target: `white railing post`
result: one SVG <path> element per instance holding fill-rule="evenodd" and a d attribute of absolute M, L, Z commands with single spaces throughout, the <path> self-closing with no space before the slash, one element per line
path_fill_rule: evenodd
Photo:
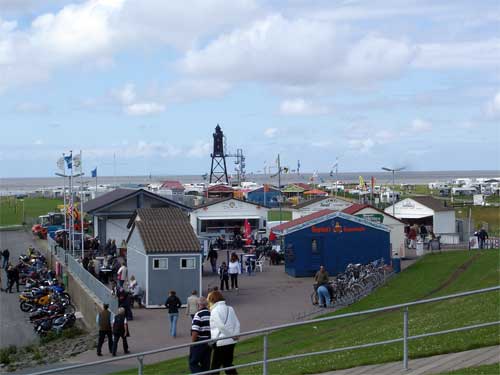
<path fill-rule="evenodd" d="M 403 315 L 404 319 L 403 324 L 403 345 L 404 343 L 403 352 L 403 364 L 404 370 L 408 370 L 408 318 L 408 307 L 405 307 L 404 310 Z"/>
<path fill-rule="evenodd" d="M 138 370 L 138 375 L 143 375 L 143 361 L 144 357 L 143 356 L 139 356 L 138 358 L 137 356 L 138 363 L 139 361 Z"/>
<path fill-rule="evenodd" d="M 266 334 L 264 335 L 263 348 L 263 375 L 267 375 L 268 373 L 268 361 L 267 363 L 268 357 L 268 334 Z"/>

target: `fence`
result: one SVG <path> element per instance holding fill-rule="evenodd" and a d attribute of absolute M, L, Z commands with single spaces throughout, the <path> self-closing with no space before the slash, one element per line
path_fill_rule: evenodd
<path fill-rule="evenodd" d="M 499 291 L 500 286 L 492 287 L 412 302 L 350 313 L 307 321 L 287 324 L 250 331 L 237 335 L 237 337 L 248 336 L 258 334 L 264 334 L 263 339 L 263 347 L 262 360 L 220 369 L 197 373 L 201 375 L 205 374 L 218 373 L 222 370 L 234 369 L 253 366 L 262 366 L 263 375 L 268 375 L 268 364 L 281 361 L 298 359 L 311 356 L 315 356 L 351 350 L 378 346 L 395 343 L 403 342 L 403 369 L 408 370 L 408 342 L 411 340 L 457 332 L 500 325 L 500 321 L 489 322 L 477 324 L 440 331 L 432 332 L 413 336 L 409 336 L 409 318 L 408 307 L 447 300 L 490 292 Z M 403 337 L 395 339 L 388 340 L 352 346 L 275 358 L 268 358 L 268 352 L 269 348 L 268 335 L 272 332 L 280 329 L 311 324 L 376 313 L 403 309 Z M 76 365 L 38 372 L 31 375 L 41 375 L 57 373 L 87 367 L 134 358 L 138 359 L 138 374 L 143 375 L 143 361 L 145 356 L 189 347 L 218 341 L 219 339 L 190 343 L 134 354 L 126 355 L 122 357 Z"/>
<path fill-rule="evenodd" d="M 110 310 L 116 312 L 118 308 L 118 302 L 116 296 L 112 295 L 112 291 L 91 274 L 77 261 L 72 257 L 69 251 L 65 251 L 62 247 L 58 246 L 56 242 L 49 237 L 48 240 L 49 249 L 62 264 L 66 265 L 68 271 L 75 277 L 80 280 L 83 285 L 84 285 L 100 300 L 101 304 L 105 303 L 109 305 Z"/>

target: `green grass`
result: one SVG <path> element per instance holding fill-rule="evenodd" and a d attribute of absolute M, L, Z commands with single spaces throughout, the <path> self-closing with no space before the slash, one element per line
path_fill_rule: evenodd
<path fill-rule="evenodd" d="M 280 221 L 280 214 L 279 210 L 272 210 L 268 211 L 268 221 Z M 292 213 L 293 212 L 289 211 L 282 210 L 281 215 L 282 213 L 281 220 L 284 221 L 288 221 L 292 220 Z"/>
<path fill-rule="evenodd" d="M 478 289 L 499 284 L 500 272 L 498 253 L 493 251 L 468 252 L 457 251 L 427 255 L 405 271 L 393 278 L 386 286 L 379 288 L 376 292 L 348 308 L 337 311 L 334 315 L 401 303 L 468 290 Z M 402 337 L 402 311 L 393 311 L 365 316 L 307 325 L 278 331 L 269 335 L 269 358 L 349 346 Z M 479 295 L 409 308 L 409 331 L 411 335 L 497 320 L 500 313 L 499 292 Z M 384 362 L 398 361 L 402 360 L 402 344 L 398 343 L 371 348 L 292 360 L 269 364 L 269 374 L 303 374 L 318 373 L 339 369 Z M 499 329 L 495 327 L 431 337 L 409 342 L 410 359 L 498 344 L 500 340 Z M 257 337 L 241 341 L 235 348 L 235 365 L 262 359 L 262 337 Z M 183 357 L 145 367 L 145 374 L 175 374 L 188 372 L 187 359 Z M 261 366 L 239 370 L 241 374 L 262 374 Z M 130 370 L 119 374 L 133 374 L 138 370 Z"/>
<path fill-rule="evenodd" d="M 471 208 L 472 218 L 475 225 L 475 229 L 480 229 L 481 225 L 481 222 L 488 222 L 488 232 L 490 236 L 496 236 L 500 235 L 500 207 L 494 207 L 472 206 L 474 207 L 455 208 L 457 218 L 468 219 L 469 213 L 469 208 Z"/>
<path fill-rule="evenodd" d="M 25 198 L 24 202 L 14 197 L 2 197 L 0 200 L 0 226 L 15 225 L 19 225 L 23 223 L 23 203 L 24 205 L 24 222 L 31 223 L 39 216 L 47 213 L 51 211 L 56 211 L 57 205 L 64 203 L 59 199 L 33 198 Z"/>
<path fill-rule="evenodd" d="M 485 200 L 487 201 L 485 202 L 492 203 L 500 203 L 500 196 L 498 195 L 489 195 L 491 196 L 487 196 Z"/>
<path fill-rule="evenodd" d="M 495 364 L 478 366 L 474 367 L 465 368 L 445 373 L 441 373 L 441 375 L 496 375 L 500 374 L 500 362 Z"/>

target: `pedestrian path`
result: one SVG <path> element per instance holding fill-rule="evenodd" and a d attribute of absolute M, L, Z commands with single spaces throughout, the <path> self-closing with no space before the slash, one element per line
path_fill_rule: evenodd
<path fill-rule="evenodd" d="M 404 374 L 412 375 L 435 374 L 452 371 L 464 368 L 491 364 L 500 363 L 500 346 L 491 346 L 462 352 L 452 353 L 428 357 L 409 360 L 409 369 L 404 371 L 402 361 L 358 367 L 342 370 L 324 373 L 320 375 L 349 375 Z"/>

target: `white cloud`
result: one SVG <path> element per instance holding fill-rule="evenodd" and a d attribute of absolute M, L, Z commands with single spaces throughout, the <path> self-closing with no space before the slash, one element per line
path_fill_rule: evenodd
<path fill-rule="evenodd" d="M 495 118 L 499 116 L 500 116 L 500 91 L 496 93 L 496 95 L 487 103 L 486 108 L 486 114 L 491 117 Z"/>
<path fill-rule="evenodd" d="M 414 132 L 428 132 L 432 130 L 432 125 L 431 123 L 424 120 L 418 119 L 414 119 L 411 124 L 410 130 Z"/>
<path fill-rule="evenodd" d="M 280 113 L 284 115 L 320 115 L 325 114 L 328 112 L 326 108 L 322 106 L 318 106 L 309 101 L 307 101 L 301 98 L 285 100 L 280 104 Z"/>
<path fill-rule="evenodd" d="M 190 49 L 180 63 L 181 70 L 192 76 L 216 78 L 226 82 L 247 81 L 257 81 L 289 85 L 311 85 L 325 80 L 331 83 L 350 83 L 369 82 L 397 75 L 407 66 L 414 56 L 415 51 L 407 42 L 373 35 L 357 38 L 344 27 L 339 27 L 331 22 L 324 22 L 307 19 L 296 19 L 290 20 L 277 13 L 255 22 L 246 28 L 242 28 L 223 34 L 202 49 Z"/>
<path fill-rule="evenodd" d="M 163 104 L 152 102 L 141 102 L 137 103 L 134 103 L 126 106 L 124 109 L 127 114 L 135 116 L 140 116 L 156 114 L 165 111 L 165 107 Z"/>
<path fill-rule="evenodd" d="M 139 99 L 134 85 L 131 83 L 127 83 L 120 89 L 112 90 L 112 95 L 122 106 L 124 114 L 125 113 L 132 116 L 143 116 L 157 114 L 165 111 L 166 107 L 164 104 L 158 102 L 153 100 L 149 100 Z"/>
<path fill-rule="evenodd" d="M 413 64 L 416 68 L 438 69 L 461 68 L 498 68 L 500 52 L 500 38 L 486 40 L 462 42 L 425 43 L 418 45 L 418 54 Z"/>
<path fill-rule="evenodd" d="M 210 154 L 210 143 L 200 140 L 199 140 L 195 142 L 195 143 L 188 151 L 188 156 L 193 157 L 199 158 L 206 157 Z"/>
<path fill-rule="evenodd" d="M 277 135 L 278 131 L 278 129 L 276 128 L 266 128 L 264 131 L 264 136 L 267 138 L 273 138 Z"/>
<path fill-rule="evenodd" d="M 175 46 L 181 48 L 193 47 L 199 38 L 205 37 L 222 29 L 245 21 L 257 12 L 258 8 L 254 0 L 236 0 L 229 2 L 222 0 L 186 0 L 181 3 L 159 0 L 128 1 L 122 0 L 88 0 L 64 6 L 61 10 L 41 14 L 26 26 L 21 26 L 14 22 L 4 20 L 0 14 L 0 91 L 24 84 L 47 80 L 56 68 L 67 66 L 78 66 L 82 64 L 81 68 L 86 70 L 90 66 L 99 68 L 112 66 L 113 56 L 116 52 L 132 47 L 141 48 L 164 46 Z"/>
<path fill-rule="evenodd" d="M 349 140 L 349 147 L 354 150 L 358 151 L 362 153 L 366 153 L 370 152 L 373 147 L 374 147 L 376 143 L 370 138 L 366 138 L 364 139 L 355 139 Z"/>

